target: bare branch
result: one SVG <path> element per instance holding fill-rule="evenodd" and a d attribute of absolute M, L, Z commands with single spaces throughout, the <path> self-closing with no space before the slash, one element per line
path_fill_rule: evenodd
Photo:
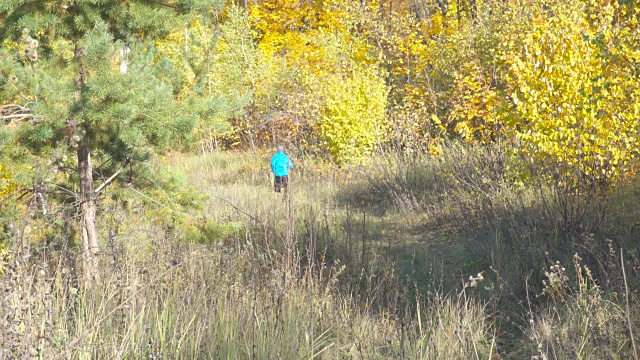
<path fill-rule="evenodd" d="M 175 213 L 180 214 L 187 217 L 191 219 L 195 219 L 192 215 L 176 210 L 165 204 L 163 204 L 158 201 L 157 201 L 143 193 L 137 190 L 132 187 L 126 187 L 133 192 L 158 205 Z"/>
<path fill-rule="evenodd" d="M 0 105 L 0 119 L 4 121 L 10 120 L 10 123 L 16 123 L 28 119 L 33 118 L 34 116 L 31 109 L 27 107 L 16 104 L 7 104 L 5 105 Z"/>
<path fill-rule="evenodd" d="M 69 195 L 75 197 L 77 194 L 69 192 L 70 191 L 60 190 L 53 190 L 46 192 L 50 194 L 65 195 Z"/>
<path fill-rule="evenodd" d="M 271 122 L 273 121 L 277 121 L 291 115 L 287 112 L 277 112 L 279 113 L 274 114 L 269 117 L 264 121 L 258 125 L 258 128 L 261 129 L 263 128 Z"/>
<path fill-rule="evenodd" d="M 124 168 L 124 166 L 122 167 L 120 167 L 117 171 L 95 190 L 95 193 L 98 194 L 118 176 L 123 172 Z"/>
<path fill-rule="evenodd" d="M 8 115 L 4 115 L 0 118 L 4 119 L 21 118 L 21 117 L 25 118 L 32 117 L 32 115 L 30 114 L 10 114 Z"/>
<path fill-rule="evenodd" d="M 16 195 L 21 192 L 25 192 L 19 196 L 19 198 L 23 197 L 25 194 L 30 192 L 34 190 L 31 188 L 20 188 L 22 189 L 18 189 L 12 192 L 7 194 L 1 198 L 0 199 L 0 203 L 4 202 L 4 200 L 8 199 L 11 197 Z"/>
<path fill-rule="evenodd" d="M 265 226 L 265 224 L 257 218 L 244 210 L 240 208 L 227 199 L 217 196 L 213 195 L 213 197 L 223 201 L 233 208 L 238 212 L 248 217 L 257 223 L 262 225 Z"/>
<path fill-rule="evenodd" d="M 107 179 L 95 190 L 94 191 L 95 194 L 99 194 L 99 193 L 122 173 L 126 167 L 131 161 L 131 159 L 127 158 L 122 163 L 117 171 L 111 176 Z"/>
<path fill-rule="evenodd" d="M 79 195 L 75 192 L 65 188 L 57 184 L 53 184 L 57 189 L 58 190 L 54 190 L 48 191 L 48 193 L 57 194 L 64 194 L 77 198 Z"/>
<path fill-rule="evenodd" d="M 26 119 L 33 117 L 31 114 L 13 114 L 9 115 L 5 115 L 0 117 L 0 119 L 5 120 L 11 120 L 11 123 L 15 123 L 20 121 Z"/>
<path fill-rule="evenodd" d="M 22 111 L 29 112 L 32 110 L 28 108 L 27 107 L 16 104 L 6 104 L 4 105 L 0 105 L 0 111 L 7 111 L 7 109 L 11 109 L 15 108 L 16 110 L 14 111 Z"/>
<path fill-rule="evenodd" d="M 175 9 L 177 9 L 177 7 L 173 5 L 163 3 L 159 1 L 157 1 L 147 0 L 147 2 L 153 3 L 161 6 L 170 8 Z"/>

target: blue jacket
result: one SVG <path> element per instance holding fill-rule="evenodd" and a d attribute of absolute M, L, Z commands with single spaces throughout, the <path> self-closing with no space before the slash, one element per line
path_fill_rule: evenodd
<path fill-rule="evenodd" d="M 294 168 L 293 164 L 287 155 L 282 152 L 277 152 L 273 157 L 271 161 L 271 170 L 275 176 L 288 176 L 288 170 Z"/>

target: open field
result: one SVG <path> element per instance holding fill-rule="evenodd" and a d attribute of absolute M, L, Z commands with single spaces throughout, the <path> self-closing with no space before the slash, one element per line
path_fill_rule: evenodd
<path fill-rule="evenodd" d="M 552 239 L 533 188 L 512 188 L 488 170 L 495 154 L 451 148 L 449 159 L 414 159 L 414 163 L 383 158 L 380 163 L 344 168 L 299 159 L 292 175 L 290 197 L 274 197 L 267 168 L 270 153 L 217 153 L 197 156 L 171 155 L 156 164 L 157 169 L 172 173 L 183 182 L 179 193 L 155 193 L 126 189 L 107 195 L 103 211 L 110 221 L 103 233 L 102 280 L 96 287 L 84 288 L 79 277 L 76 237 L 62 234 L 36 239 L 36 232 L 24 233 L 3 262 L 3 324 L 0 338 L 6 359 L 23 354 L 36 358 L 241 358 L 468 359 L 529 358 L 537 356 L 560 359 L 633 358 L 631 338 L 637 324 L 635 258 L 632 245 L 635 224 L 623 225 L 638 210 L 627 196 L 611 195 L 619 215 L 580 240 L 557 233 Z M 609 240 L 610 256 L 596 246 L 612 225 L 618 227 L 617 242 Z M 621 278 L 620 245 L 632 251 L 624 251 L 627 278 Z M 630 194 L 636 188 L 631 185 L 618 190 Z M 568 249 L 553 245 L 576 243 Z M 182 207 L 185 197 L 194 204 Z"/>

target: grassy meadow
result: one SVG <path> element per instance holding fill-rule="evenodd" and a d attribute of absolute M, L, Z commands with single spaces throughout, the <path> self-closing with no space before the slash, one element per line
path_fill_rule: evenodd
<path fill-rule="evenodd" d="M 295 156 L 289 196 L 274 196 L 268 167 L 270 152 L 218 152 L 196 155 L 170 154 L 154 162 L 155 171 L 170 173 L 178 191 L 126 187 L 106 193 L 101 203 L 101 282 L 91 287 L 83 286 L 78 238 L 63 219 L 69 217 L 64 207 L 29 222 L 17 222 L 12 245 L 3 251 L 0 306 L 0 358 L 71 359 L 484 359 L 637 359 L 638 311 L 637 194 L 640 189 L 631 179 L 589 204 L 577 197 L 562 199 L 533 181 L 518 182 L 511 178 L 515 160 L 500 152 L 452 144 L 440 157 L 401 158 L 386 154 L 364 165 L 341 167 Z M 579 231 L 568 231 L 562 213 L 580 212 Z M 54 230 L 38 232 L 36 225 Z"/>

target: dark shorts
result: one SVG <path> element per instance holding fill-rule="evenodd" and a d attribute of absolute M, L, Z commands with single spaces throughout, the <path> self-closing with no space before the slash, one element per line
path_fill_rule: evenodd
<path fill-rule="evenodd" d="M 281 192 L 282 188 L 286 192 L 288 188 L 288 176 L 275 176 L 274 187 L 275 192 Z"/>

